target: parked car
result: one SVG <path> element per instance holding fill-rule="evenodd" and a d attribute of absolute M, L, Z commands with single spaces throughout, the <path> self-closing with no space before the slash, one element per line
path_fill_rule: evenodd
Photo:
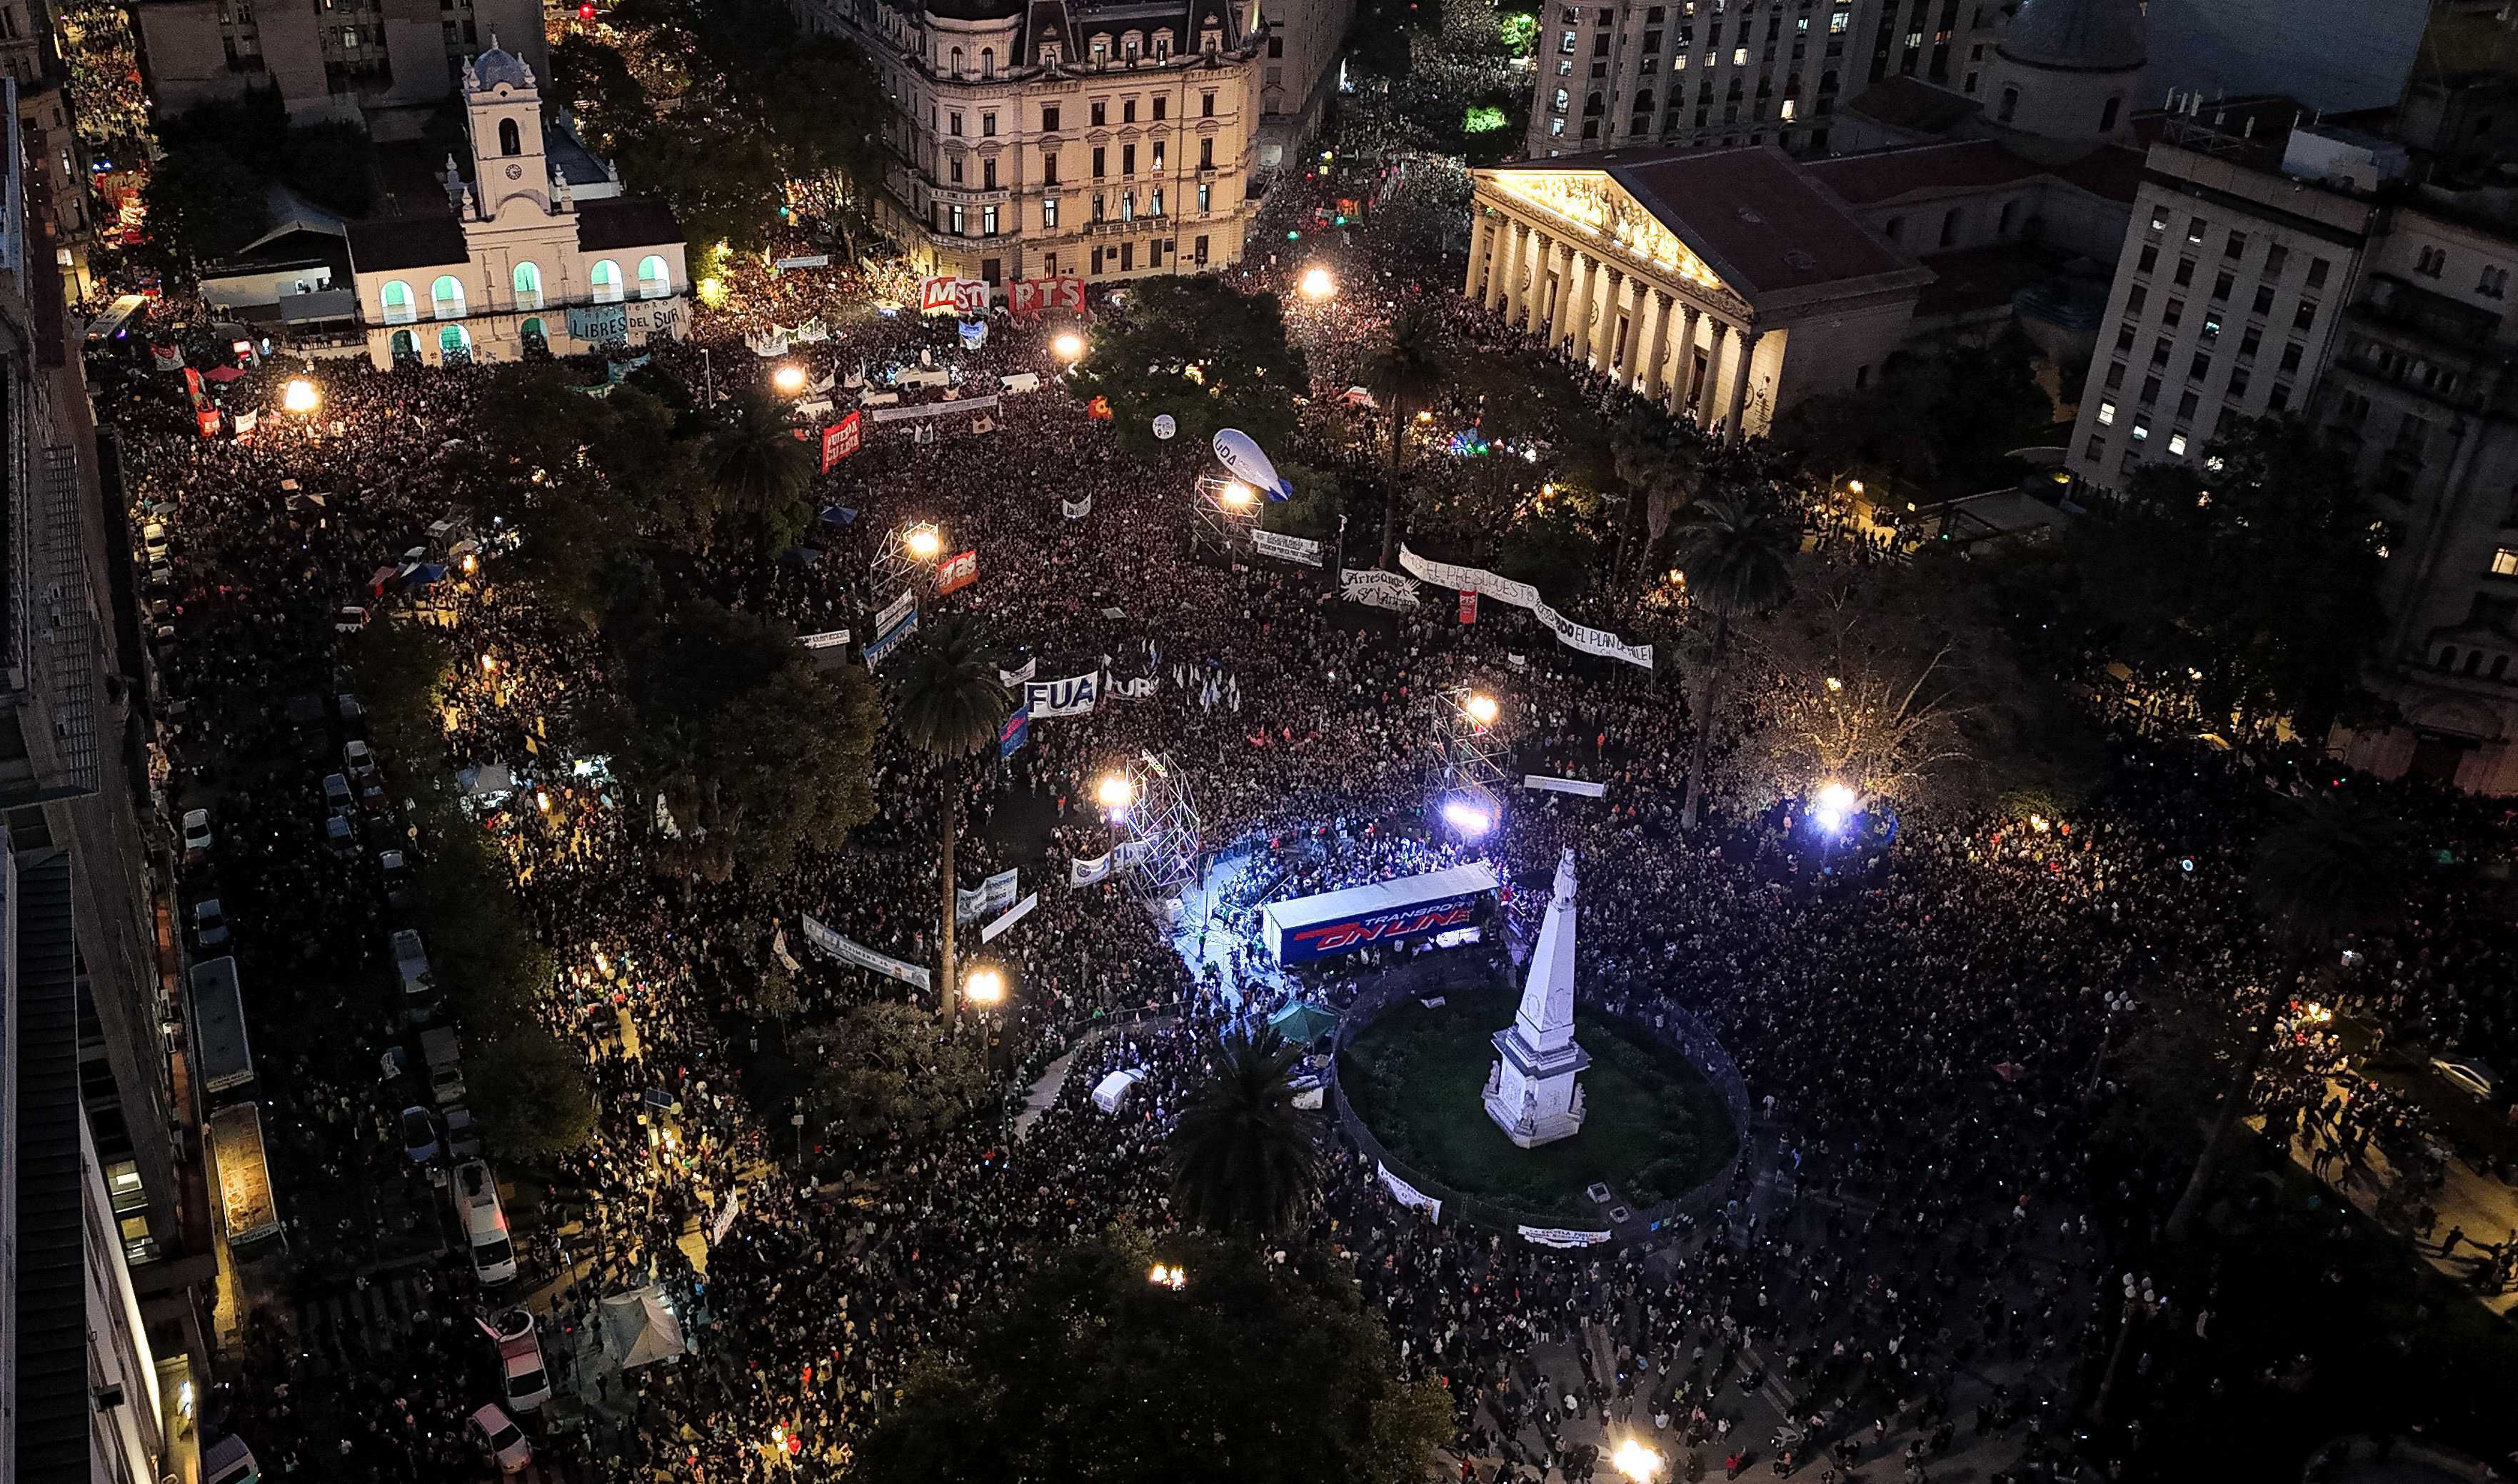
<path fill-rule="evenodd" d="M 356 797 L 344 773 L 334 772 L 325 775 L 322 784 L 326 811 L 334 815 L 343 815 L 353 810 Z"/>
<path fill-rule="evenodd" d="M 487 1448 L 501 1471 L 510 1474 L 522 1471 L 532 1460 L 532 1445 L 507 1414 L 495 1403 L 478 1409 L 471 1417 L 470 1423 L 476 1435 Z"/>
<path fill-rule="evenodd" d="M 347 858 L 356 855 L 359 846 L 357 831 L 345 815 L 336 813 L 327 815 L 325 826 L 326 845 L 336 856 Z"/>
<path fill-rule="evenodd" d="M 389 810 L 390 802 L 380 776 L 371 769 L 369 774 L 356 780 L 355 788 L 361 807 L 373 822 Z"/>
<path fill-rule="evenodd" d="M 209 818 L 209 812 L 205 807 L 187 810 L 182 817 L 182 840 L 185 865 L 197 865 L 206 860 L 215 841 Z"/>
<path fill-rule="evenodd" d="M 400 850 L 385 850 L 377 852 L 377 862 L 387 903 L 396 912 L 408 911 L 413 899 L 411 869 L 404 851 Z"/>
<path fill-rule="evenodd" d="M 343 745 L 342 753 L 345 769 L 352 779 L 362 781 L 375 777 L 377 766 L 373 756 L 366 741 L 354 738 Z"/>
<path fill-rule="evenodd" d="M 406 1153 L 413 1163 L 425 1163 L 437 1157 L 440 1147 L 437 1127 L 428 1108 L 412 1105 L 402 1111 L 401 1119 Z"/>
<path fill-rule="evenodd" d="M 354 692 L 340 692 L 336 698 L 336 708 L 339 719 L 345 731 L 355 736 L 364 734 L 366 730 L 366 714 L 363 703 Z"/>
<path fill-rule="evenodd" d="M 218 897 L 204 897 L 194 902 L 193 925 L 196 945 L 204 950 L 217 948 L 229 942 L 230 931 L 223 914 L 223 904 Z"/>
<path fill-rule="evenodd" d="M 454 1196 L 463 1220 L 476 1276 L 485 1285 L 501 1285 L 515 1279 L 517 1268 L 513 1244 L 497 1189 L 495 1177 L 486 1162 L 473 1158 L 456 1167 Z"/>
<path fill-rule="evenodd" d="M 160 563 L 168 560 L 170 553 L 170 543 L 165 527 L 161 522 L 152 521 L 142 527 L 142 543 L 145 556 L 152 563 Z"/>
<path fill-rule="evenodd" d="M 550 1398 L 551 1387 L 533 1315 L 522 1307 L 504 1311 L 496 1318 L 495 1326 L 500 1336 L 498 1343 L 506 1407 L 518 1414 L 534 1414 Z"/>
<path fill-rule="evenodd" d="M 2430 1059 L 2430 1066 L 2449 1081 L 2479 1097 L 2490 1099 L 2500 1081 L 2497 1073 L 2484 1062 L 2459 1054 L 2450 1054 Z"/>
<path fill-rule="evenodd" d="M 450 1157 L 460 1159 L 479 1157 L 481 1151 L 480 1136 L 467 1108 L 458 1103 L 442 1109 L 445 1147 Z"/>

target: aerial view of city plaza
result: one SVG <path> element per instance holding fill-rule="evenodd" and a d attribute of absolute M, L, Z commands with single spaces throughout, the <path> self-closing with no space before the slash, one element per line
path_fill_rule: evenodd
<path fill-rule="evenodd" d="M 2500 0 L 0 0 L 0 357 L 6 681 L 0 739 L 0 1479 L 30 1484 L 540 1483 L 1646 1484 L 1753 1476 L 1855 1484 L 2518 1479 L 2518 37 Z"/>

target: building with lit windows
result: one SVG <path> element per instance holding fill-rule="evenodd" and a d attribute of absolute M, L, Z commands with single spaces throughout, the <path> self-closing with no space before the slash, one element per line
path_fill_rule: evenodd
<path fill-rule="evenodd" d="M 2509 312 L 2510 276 L 2518 270 L 2518 209 L 2489 157 L 2465 166 L 2413 131 L 2385 137 L 2327 126 L 2211 125 L 2201 109 L 2153 146 L 2109 299 L 2106 334 L 2089 371 L 2066 465 L 2084 495 L 2122 490 L 2145 465 L 2180 461 L 2208 474 L 2211 440 L 2230 418 L 2279 414 L 2312 422 L 2367 493 L 2384 560 L 2379 591 L 2387 622 L 2369 683 L 2397 712 L 2396 723 L 2328 739 L 2346 760 L 2389 776 L 2413 773 L 2485 794 L 2518 794 L 2518 325 Z"/>
<path fill-rule="evenodd" d="M 1266 68 L 1281 65 L 1256 6 L 1212 0 L 1098 4 L 1085 0 L 798 0 L 805 23 L 855 42 L 876 65 L 892 109 L 886 140 L 894 160 L 876 209 L 881 225 L 926 272 L 997 282 L 1066 276 L 1107 281 L 1224 265 L 1238 261 L 1257 203 L 1253 194 Z"/>
<path fill-rule="evenodd" d="M 374 366 L 509 361 L 543 353 L 561 355 L 688 333 L 690 284 L 681 229 L 663 201 L 619 194 L 609 177 L 584 199 L 552 151 L 533 69 L 511 54 L 492 49 L 468 64 L 462 78 L 470 173 L 448 160 L 446 213 L 378 219 L 351 225 L 347 244 L 359 334 Z"/>
<path fill-rule="evenodd" d="M 257 4 L 252 0 L 138 0 L 130 7 L 152 104 L 161 118 L 174 119 L 202 103 L 239 100 L 248 92 L 277 90 L 292 122 L 333 119 L 364 123 L 379 140 L 416 139 L 433 110 L 457 94 L 464 60 L 502 38 L 528 65 L 541 68 L 547 59 L 541 6 L 528 0 L 306 0 L 292 4 Z"/>

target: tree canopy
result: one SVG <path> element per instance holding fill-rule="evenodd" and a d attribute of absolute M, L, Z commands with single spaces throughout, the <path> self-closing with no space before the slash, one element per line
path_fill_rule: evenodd
<path fill-rule="evenodd" d="M 870 1484 L 928 1484 L 936 1479 L 1018 1479 L 1113 1484 L 1422 1484 L 1453 1428 L 1453 1402 L 1439 1382 L 1397 1382 L 1389 1337 L 1363 1306 L 1355 1282 L 1316 1252 L 1277 1265 L 1239 1244 L 1183 1234 L 1153 1240 L 1124 1228 L 1053 1256 L 961 1349 L 968 1361 L 923 1365 L 859 1451 L 856 1465 Z M 1185 1272 L 1180 1288 L 1148 1282 L 1156 1262 Z"/>
<path fill-rule="evenodd" d="M 2227 423 L 2208 448 L 2205 465 L 2155 464 L 2136 472 L 2121 502 L 2074 525 L 2065 547 L 2076 597 L 2105 630 L 2109 650 L 2152 683 L 2192 694 L 2204 729 L 2250 729 L 2285 716 L 2299 735 L 2322 736 L 2331 721 L 2368 717 L 2372 708 L 2361 673 L 2383 625 L 2376 589 L 2386 533 L 2354 483 L 2350 467 L 2301 423 L 2257 417 Z"/>
<path fill-rule="evenodd" d="M 810 1093 L 816 1113 L 853 1139 L 923 1136 L 964 1121 L 982 1106 L 990 1090 L 981 1040 L 972 1035 L 950 1035 L 940 1018 L 918 1006 L 889 1000 L 854 1004 L 833 1025 L 808 1033 L 821 1063 Z"/>
<path fill-rule="evenodd" d="M 1167 1144 L 1175 1196 L 1186 1218 L 1217 1230 L 1263 1236 L 1287 1231 L 1300 1223 L 1318 1194 L 1320 1179 L 1317 1120 L 1294 1107 L 1290 1073 L 1303 1052 L 1272 1032 L 1236 1036 L 1224 1042 L 1220 1059 L 1184 1106 Z"/>
<path fill-rule="evenodd" d="M 1122 445 L 1150 457 L 1163 448 L 1150 429 L 1155 415 L 1173 415 L 1182 446 L 1200 447 L 1221 427 L 1237 427 L 1271 450 L 1281 448 L 1294 425 L 1294 398 L 1307 388 L 1304 357 L 1286 338 L 1281 305 L 1274 294 L 1242 294 L 1221 278 L 1203 275 L 1143 280 L 1130 284 L 1126 308 L 1100 319 L 1066 383 L 1078 399 L 1107 398 Z"/>
<path fill-rule="evenodd" d="M 1777 445 L 1798 452 L 1806 474 L 1823 485 L 1855 478 L 1901 499 L 1973 494 L 2011 483 L 2017 471 L 2005 455 L 2018 448 L 2054 440 L 2054 403 L 2035 377 L 2035 348 L 2015 328 L 1986 345 L 1947 343 L 1893 354 L 1867 387 L 1809 398 L 1778 416 L 1771 436 Z"/>

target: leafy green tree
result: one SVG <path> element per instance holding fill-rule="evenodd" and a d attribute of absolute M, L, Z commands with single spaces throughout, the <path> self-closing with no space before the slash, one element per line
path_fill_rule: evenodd
<path fill-rule="evenodd" d="M 572 32 L 549 50 L 553 92 L 564 100 L 597 148 L 608 148 L 613 139 L 655 115 L 648 94 L 618 50 L 580 32 Z"/>
<path fill-rule="evenodd" d="M 1715 724 L 1731 626 L 1749 616 L 1775 608 L 1791 596 L 1790 555 L 1799 547 L 1799 532 L 1792 519 L 1773 501 L 1727 495 L 1712 500 L 1701 500 L 1679 515 L 1674 546 L 1675 559 L 1686 575 L 1690 605 L 1704 608 L 1712 619 L 1691 717 L 1694 730 L 1682 825 L 1691 830 L 1696 826 L 1705 790 L 1712 733 Z"/>
<path fill-rule="evenodd" d="M 1143 280 L 1131 284 L 1126 308 L 1106 316 L 1095 326 L 1086 351 L 1066 379 L 1079 401 L 1107 397 L 1122 446 L 1149 458 L 1163 450 L 1150 428 L 1155 415 L 1173 415 L 1182 446 L 1202 447 L 1219 427 L 1239 427 L 1266 448 L 1281 447 L 1295 425 L 1293 399 L 1307 388 L 1304 357 L 1286 338 L 1281 307 L 1274 294 L 1243 295 L 1221 278 L 1201 275 Z"/>
<path fill-rule="evenodd" d="M 959 1005 L 956 932 L 956 847 L 970 761 L 997 744 L 1012 702 L 991 657 L 983 650 L 976 627 L 964 615 L 950 615 L 935 622 L 921 634 L 901 673 L 892 719 L 905 742 L 935 764 L 939 775 L 939 913 L 941 924 L 940 1008 L 947 1024 L 957 1021 Z"/>
<path fill-rule="evenodd" d="M 431 813 L 431 851 L 420 870 L 422 917 L 433 976 L 477 1032 L 501 1035 L 530 1025 L 538 998 L 551 986 L 554 971 L 552 954 L 540 940 L 515 897 L 505 864 L 479 830 L 446 807 Z"/>
<path fill-rule="evenodd" d="M 502 1157 L 541 1166 L 581 1147 L 594 1132 L 595 1114 L 592 1091 L 584 1060 L 537 1023 L 510 1028 L 475 1049 L 466 1078 L 467 1095 L 485 1132 Z"/>
<path fill-rule="evenodd" d="M 809 1034 L 821 1060 L 811 1096 L 817 1114 L 860 1142 L 891 1135 L 915 1139 L 967 1121 L 986 1101 L 990 1087 L 982 1043 L 973 1036 L 954 1034 L 940 1018 L 911 1003 L 881 1001 L 853 1005 L 832 1027 Z"/>
<path fill-rule="evenodd" d="M 1268 1031 L 1227 1039 L 1218 1062 L 1185 1104 L 1166 1145 L 1174 1197 L 1184 1217 L 1206 1228 L 1263 1238 L 1290 1231 L 1299 1224 L 1316 1199 L 1321 1185 L 1317 1121 L 1293 1107 L 1292 1069 L 1301 1059 L 1302 1049 Z"/>
<path fill-rule="evenodd" d="M 757 391 L 747 390 L 730 397 L 717 425 L 706 436 L 701 451 L 701 471 L 714 498 L 712 524 L 721 525 L 730 520 L 750 526 L 764 555 L 793 544 L 810 522 L 804 497 L 815 469 L 815 456 L 809 443 L 795 437 L 785 406 Z"/>
<path fill-rule="evenodd" d="M 442 756 L 442 728 L 439 721 L 439 700 L 453 673 L 454 651 L 441 631 L 412 623 L 384 622 L 368 625 L 348 643 L 346 657 L 368 717 L 373 742 L 381 753 L 403 766 L 428 770 Z"/>
<path fill-rule="evenodd" d="M 1382 402 L 1389 420 L 1391 477 L 1385 484 L 1378 566 L 1391 567 L 1400 522 L 1400 472 L 1404 465 L 1409 419 L 1415 411 L 1427 407 L 1450 380 L 1449 359 L 1441 346 L 1442 323 L 1431 297 L 1416 291 L 1404 300 L 1381 341 L 1366 358 L 1360 370 L 1363 384 Z"/>
<path fill-rule="evenodd" d="M 703 600 L 667 615 L 653 611 L 651 592 L 610 616 L 604 633 L 623 681 L 620 708 L 597 723 L 608 735 L 600 743 L 642 795 L 662 794 L 682 837 L 667 853 L 704 876 L 721 880 L 740 864 L 756 877 L 773 878 L 786 872 L 802 843 L 829 846 L 874 815 L 871 753 L 881 709 L 870 680 L 856 667 L 818 668 L 787 627 Z"/>
<path fill-rule="evenodd" d="M 927 1484 L 937 1479 L 1020 1479 L 1132 1484 L 1423 1484 L 1453 1433 L 1453 1401 L 1437 1381 L 1398 1382 L 1389 1338 L 1363 1304 L 1353 1278 L 1314 1252 L 1273 1265 L 1247 1244 L 1179 1233 L 1153 1241 L 1126 1228 L 1058 1252 L 1024 1282 L 1006 1312 L 983 1320 L 957 1363 L 933 1361 L 912 1372 L 899 1404 L 885 1411 L 854 1462 L 868 1484 Z M 1185 1273 L 1179 1288 L 1147 1281 L 1156 1263 Z"/>
<path fill-rule="evenodd" d="M 1618 526 L 1615 571 L 1625 573 L 1629 552 L 1641 550 L 1654 523 L 1655 512 L 1674 509 L 1686 503 L 1703 468 L 1703 440 L 1654 408 L 1638 406 L 1629 410 L 1611 431 L 1612 466 L 1628 499 Z"/>
<path fill-rule="evenodd" d="M 217 143 L 183 143 L 156 161 L 141 194 L 145 214 L 144 240 L 137 256 L 171 280 L 189 284 L 204 266 L 226 258 L 267 232 L 271 224 L 262 179 Z"/>
<path fill-rule="evenodd" d="M 2373 715 L 2362 671 L 2384 626 L 2376 589 L 2385 532 L 2352 479 L 2350 464 L 2296 421 L 2257 417 L 2225 423 L 2201 469 L 2160 463 L 2137 472 L 2120 506 L 2097 511 L 2068 530 L 2065 548 L 2077 591 L 2121 660 L 2166 689 L 2191 689 L 2205 727 L 2250 731 L 2285 716 L 2300 736 L 2323 737 L 2330 723 Z"/>
<path fill-rule="evenodd" d="M 2258 841 L 2245 883 L 2251 899 L 2280 956 L 2280 973 L 2264 987 L 2264 998 L 2226 1083 L 2203 1151 L 2166 1224 L 2171 1240 L 2184 1237 L 2214 1182 L 2296 984 L 2308 982 L 2331 955 L 2336 938 L 2385 921 L 2400 911 L 2412 869 L 2412 850 L 2402 824 L 2356 800 L 2318 795 Z"/>
<path fill-rule="evenodd" d="M 656 118 L 622 137 L 617 148 L 624 172 L 669 201 L 694 249 L 724 242 L 738 252 L 759 251 L 764 244 L 783 182 L 772 140 L 763 132 L 731 115 L 685 108 Z"/>

